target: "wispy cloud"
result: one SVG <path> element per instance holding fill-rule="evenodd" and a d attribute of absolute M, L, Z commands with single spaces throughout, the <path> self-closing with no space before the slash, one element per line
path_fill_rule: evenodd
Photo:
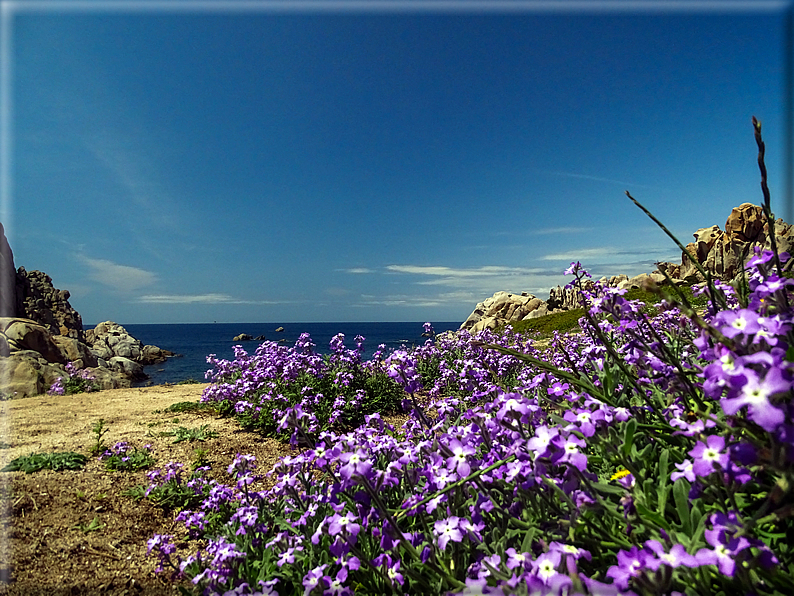
<path fill-rule="evenodd" d="M 152 304 L 279 304 L 284 302 L 278 301 L 262 301 L 244 300 L 236 298 L 226 294 L 214 293 L 209 293 L 205 294 L 183 295 L 170 294 L 150 295 L 144 295 L 137 298 L 135 301 Z"/>
<path fill-rule="evenodd" d="M 575 234 L 581 234 L 591 232 L 595 228 L 589 227 L 557 227 L 555 228 L 549 228 L 537 230 L 528 230 L 525 235 L 552 235 Z"/>
<path fill-rule="evenodd" d="M 643 248 L 621 249 L 614 247 L 599 247 L 595 248 L 574 249 L 563 252 L 549 254 L 538 257 L 539 260 L 550 261 L 581 261 L 607 257 L 612 258 L 616 258 L 628 256 L 637 257 L 644 255 L 668 255 L 670 251 L 669 247 L 664 248 L 654 247 Z"/>
<path fill-rule="evenodd" d="M 626 189 L 633 188 L 658 188 L 654 186 L 641 184 L 609 178 L 584 174 L 560 171 L 547 171 L 547 173 L 555 176 L 588 180 L 621 186 Z"/>
<path fill-rule="evenodd" d="M 151 285 L 158 280 L 156 274 L 136 267 L 121 265 L 105 259 L 95 259 L 84 256 L 79 257 L 89 268 L 89 278 L 113 289 L 122 292 L 130 292 Z"/>
<path fill-rule="evenodd" d="M 375 270 L 367 268 L 362 267 L 353 268 L 341 269 L 338 271 L 354 274 L 368 274 L 375 273 Z"/>
<path fill-rule="evenodd" d="M 548 292 L 549 288 L 565 282 L 560 268 L 535 268 L 492 266 L 485 266 L 474 268 L 457 268 L 441 266 L 391 265 L 386 268 L 388 273 L 419 276 L 413 285 L 451 288 L 453 291 L 437 294 L 424 294 L 423 298 L 431 302 L 448 305 L 465 302 L 473 305 L 498 291 L 521 292 L 528 292 L 538 295 Z"/>
<path fill-rule="evenodd" d="M 453 278 L 468 278 L 487 277 L 511 275 L 519 275 L 536 274 L 543 271 L 540 269 L 533 269 L 498 266 L 486 266 L 475 268 L 453 268 L 442 266 L 388 265 L 386 269 L 393 272 L 421 275 L 438 276 Z"/>
<path fill-rule="evenodd" d="M 561 226 L 557 227 L 535 229 L 505 230 L 496 232 L 492 235 L 500 237 L 517 237 L 538 236 L 555 235 L 578 234 L 586 234 L 596 229 L 592 227 Z"/>
<path fill-rule="evenodd" d="M 144 295 L 137 298 L 136 301 L 145 303 L 156 304 L 279 304 L 279 301 L 260 301 L 239 299 L 226 294 L 214 293 L 208 293 L 206 294 L 192 294 L 194 295 L 174 294 Z"/>
<path fill-rule="evenodd" d="M 474 306 L 482 297 L 471 291 L 458 291 L 456 292 L 445 292 L 432 295 L 417 295 L 399 294 L 386 296 L 362 295 L 360 300 L 350 305 L 354 307 L 389 306 L 390 307 L 445 307 L 461 305 Z"/>

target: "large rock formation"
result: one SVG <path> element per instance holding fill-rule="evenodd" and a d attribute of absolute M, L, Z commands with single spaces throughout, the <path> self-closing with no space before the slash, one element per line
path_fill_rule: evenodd
<path fill-rule="evenodd" d="M 545 301 L 526 292 L 520 294 L 513 294 L 502 291 L 496 292 L 493 296 L 478 304 L 472 313 L 460 327 L 472 333 L 476 333 L 484 329 L 494 329 L 512 322 L 537 318 L 553 313 L 565 311 L 581 307 L 577 290 L 558 286 L 551 289 L 549 299 Z M 601 279 L 612 287 L 627 283 L 628 278 L 624 275 Z M 585 288 L 592 286 L 593 281 L 585 280 Z"/>
<path fill-rule="evenodd" d="M 18 317 L 0 318 L 0 347 L 7 356 L 0 358 L 0 392 L 8 396 L 29 396 L 46 392 L 58 377 L 68 377 L 65 366 L 70 361 L 76 368 L 88 370 L 102 389 L 130 387 L 132 383 L 146 379 L 144 365 L 154 364 L 176 354 L 155 346 L 146 345 L 130 335 L 121 325 L 107 321 L 85 332 L 86 343 L 67 336 L 52 334 L 50 329 L 32 320 Z"/>
<path fill-rule="evenodd" d="M 24 267 L 19 267 L 16 272 L 16 286 L 15 290 L 16 306 L 15 316 L 30 319 L 48 328 L 54 334 L 83 341 L 83 327 L 81 317 L 68 301 L 70 294 L 68 290 L 59 290 L 55 288 L 49 275 L 37 270 L 26 271 Z"/>
<path fill-rule="evenodd" d="M 696 242 L 689 243 L 686 247 L 704 269 L 718 278 L 728 282 L 735 281 L 742 275 L 744 266 L 749 258 L 753 256 L 753 247 L 758 246 L 764 249 L 772 249 L 768 223 L 761 207 L 747 202 L 732 210 L 725 224 L 725 231 L 720 230 L 717 225 L 697 230 L 693 235 Z M 778 218 L 775 222 L 775 240 L 779 252 L 789 252 L 794 241 L 794 227 Z M 698 272 L 696 265 L 682 252 L 682 261 L 677 272 L 679 277 L 694 281 L 703 281 L 702 275 Z"/>
<path fill-rule="evenodd" d="M 175 354 L 155 346 L 145 345 L 133 337 L 121 326 L 110 321 L 102 322 L 94 329 L 84 332 L 80 315 L 69 303 L 70 292 L 54 288 L 50 277 L 39 271 L 27 271 L 22 267 L 14 269 L 13 254 L 0 223 L 0 393 L 4 396 L 29 396 L 46 392 L 59 377 L 68 377 L 65 365 L 71 362 L 77 369 L 88 369 L 102 388 L 130 387 L 132 382 L 147 379 L 142 366 L 161 362 Z"/>
<path fill-rule="evenodd" d="M 743 267 L 752 255 L 754 246 L 771 249 L 771 241 L 768 223 L 760 206 L 744 203 L 732 211 L 726 222 L 724 232 L 716 225 L 698 230 L 693 234 L 695 241 L 685 246 L 701 266 L 715 277 L 735 284 L 743 274 Z M 483 329 L 493 329 L 511 322 L 539 317 L 551 313 L 571 310 L 580 306 L 578 290 L 558 287 L 551 289 L 548 301 L 541 300 L 527 293 L 517 295 L 501 291 L 477 305 L 461 327 L 475 333 Z M 690 284 L 705 281 L 693 262 L 683 252 L 681 264 L 658 262 L 657 270 L 649 274 L 644 273 L 631 278 L 621 275 L 600 279 L 606 285 L 623 289 L 639 288 L 650 282 L 661 284 L 666 281 L 664 270 L 676 285 Z M 779 252 L 789 252 L 794 244 L 794 227 L 778 218 L 775 223 L 775 238 Z"/>
<path fill-rule="evenodd" d="M 139 340 L 130 335 L 123 326 L 111 321 L 106 321 L 99 324 L 94 328 L 85 332 L 86 343 L 91 347 L 91 352 L 99 359 L 110 360 L 115 357 L 126 358 L 142 365 L 149 365 L 159 363 L 176 354 L 152 345 L 145 345 Z"/>

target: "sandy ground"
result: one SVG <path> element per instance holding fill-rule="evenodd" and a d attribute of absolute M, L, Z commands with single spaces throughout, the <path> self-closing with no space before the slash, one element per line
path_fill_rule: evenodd
<path fill-rule="evenodd" d="M 144 471 L 130 472 L 109 471 L 93 456 L 83 470 L 74 471 L 0 472 L 0 504 L 3 513 L 0 528 L 0 594 L 176 594 L 175 582 L 153 572 L 157 562 L 146 554 L 146 542 L 154 533 L 170 533 L 180 536 L 181 526 L 173 521 L 176 512 L 163 511 L 146 500 L 136 501 L 122 493 L 128 489 L 149 484 Z M 205 413 L 164 413 L 165 408 L 177 402 L 198 402 L 205 385 L 196 384 L 111 390 L 68 396 L 39 396 L 0 403 L 0 468 L 17 457 L 38 453 L 74 451 L 89 456 L 96 437 L 91 428 L 102 418 L 108 431 L 103 440 L 107 447 L 124 440 L 139 448 L 151 443 L 158 468 L 171 461 L 181 461 L 187 470 L 199 447 L 213 468 L 210 476 L 228 484 L 226 468 L 238 452 L 256 454 L 260 472 L 267 472 L 281 455 L 289 454 L 289 446 L 244 431 L 232 420 Z M 203 441 L 174 443 L 174 437 L 162 435 L 179 427 L 194 428 L 206 425 L 219 436 Z M 185 540 L 180 543 L 184 555 L 194 547 Z"/>

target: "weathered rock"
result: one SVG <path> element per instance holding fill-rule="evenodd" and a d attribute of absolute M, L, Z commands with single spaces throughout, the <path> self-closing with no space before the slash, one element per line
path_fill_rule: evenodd
<path fill-rule="evenodd" d="M 3 227 L 0 223 L 0 372 L 1 391 L 7 394 L 34 395 L 47 391 L 58 377 L 68 376 L 63 364 L 71 362 L 79 369 L 91 370 L 102 388 L 129 387 L 132 381 L 146 378 L 141 365 L 161 362 L 175 353 L 153 346 L 145 346 L 138 340 L 128 334 L 124 328 L 110 321 L 102 323 L 88 333 L 84 333 L 80 314 L 69 305 L 70 292 L 54 288 L 50 277 L 41 271 L 26 271 L 23 266 L 15 269 L 12 252 Z"/>
<path fill-rule="evenodd" d="M 249 341 L 253 339 L 254 338 L 250 335 L 245 333 L 242 333 L 234 337 L 232 341 Z"/>
<path fill-rule="evenodd" d="M 128 377 L 108 367 L 97 367 L 87 369 L 101 389 L 129 388 L 132 384 L 132 380 Z"/>
<path fill-rule="evenodd" d="M 124 327 L 112 321 L 106 321 L 85 332 L 86 341 L 95 357 L 109 362 L 114 356 L 128 359 L 143 365 L 147 365 L 162 362 L 168 357 L 175 356 L 175 353 L 160 348 L 156 346 L 145 345 L 139 340 L 130 335 Z"/>
<path fill-rule="evenodd" d="M 744 266 L 753 253 L 753 247 L 758 246 L 762 249 L 770 249 L 772 245 L 768 223 L 761 207 L 748 203 L 744 203 L 738 207 L 733 209 L 726 222 L 724 233 L 717 225 L 697 230 L 694 234 L 695 242 L 687 244 L 686 248 L 706 271 L 725 281 L 736 281 L 743 271 Z M 775 223 L 775 239 L 779 252 L 788 252 L 794 242 L 794 229 L 780 218 Z M 703 281 L 702 276 L 684 252 L 677 277 L 690 281 Z"/>
<path fill-rule="evenodd" d="M 581 307 L 580 294 L 578 289 L 564 287 L 558 286 L 550 290 L 550 295 L 547 302 L 549 310 L 564 311 L 575 309 Z M 585 280 L 584 285 L 587 288 L 593 285 L 589 280 Z"/>
<path fill-rule="evenodd" d="M 485 329 L 495 329 L 499 324 L 499 320 L 495 317 L 482 317 L 469 331 L 472 333 L 477 333 Z"/>
<path fill-rule="evenodd" d="M 58 347 L 60 352 L 66 361 L 73 363 L 75 367 L 79 369 L 91 367 L 96 367 L 98 364 L 97 358 L 86 344 L 79 342 L 77 339 L 56 335 L 51 337 Z"/>
<path fill-rule="evenodd" d="M 120 356 L 113 356 L 108 362 L 110 368 L 117 371 L 134 380 L 142 380 L 147 378 L 147 375 L 144 373 L 142 365 L 128 358 Z"/>
<path fill-rule="evenodd" d="M 753 254 L 753 248 L 770 249 L 772 245 L 768 223 L 761 207 L 747 202 L 732 210 L 726 222 L 724 233 L 717 225 L 699 229 L 693 234 L 695 241 L 687 245 L 687 249 L 704 269 L 719 279 L 736 284 L 742 274 L 744 265 Z M 493 296 L 478 304 L 460 328 L 474 332 L 486 328 L 496 328 L 513 321 L 531 319 L 580 307 L 578 290 L 558 287 L 552 288 L 547 302 L 536 299 L 521 302 L 520 298 L 506 292 L 496 292 Z M 684 253 L 681 264 L 662 262 L 657 264 L 657 270 L 648 274 L 643 273 L 630 279 L 625 275 L 605 277 L 599 280 L 609 286 L 623 289 L 640 288 L 648 289 L 668 282 L 665 273 L 675 285 L 690 284 L 704 280 L 694 264 Z M 794 245 L 794 226 L 778 218 L 774 223 L 776 244 L 779 252 L 791 252 Z M 585 290 L 593 286 L 591 280 L 584 280 Z"/>
<path fill-rule="evenodd" d="M 665 278 L 663 274 L 656 272 L 650 274 L 643 273 L 626 280 L 620 282 L 617 286 L 620 289 L 628 289 L 643 288 L 647 286 L 649 282 L 660 284 L 665 282 Z"/>
<path fill-rule="evenodd" d="M 255 341 L 265 341 L 266 339 L 265 335 L 262 334 L 253 339 L 255 339 Z"/>
<path fill-rule="evenodd" d="M 52 365 L 42 361 L 38 353 L 28 350 L 22 350 L 4 358 L 0 358 L 0 392 L 7 396 L 14 397 L 28 397 L 46 392 L 58 378 L 67 376 L 65 369 L 57 365 Z"/>
<path fill-rule="evenodd" d="M 4 337 L 11 354 L 20 350 L 31 350 L 38 353 L 49 362 L 64 364 L 69 361 L 62 354 L 58 346 L 53 340 L 52 335 L 47 328 L 31 320 L 22 318 L 0 318 L 0 332 Z"/>
<path fill-rule="evenodd" d="M 102 388 L 130 387 L 132 381 L 138 381 L 146 378 L 142 365 L 163 360 L 174 353 L 152 346 L 142 346 L 140 341 L 130 336 L 123 327 L 108 321 L 86 334 L 86 338 L 96 342 L 95 346 L 90 346 L 71 337 L 52 334 L 49 329 L 30 320 L 18 318 L 0 318 L 0 348 L 4 342 L 10 354 L 9 358 L 0 358 L 5 374 L 5 389 L 0 389 L 7 394 L 34 395 L 48 391 L 57 378 L 68 376 L 63 365 L 71 361 L 76 368 L 91 370 Z M 139 361 L 123 356 L 124 353 L 134 356 Z"/>
<path fill-rule="evenodd" d="M 275 329 L 275 332 L 284 332 L 284 328 L 283 327 L 279 327 Z"/>
<path fill-rule="evenodd" d="M 37 395 L 43 392 L 43 382 L 38 373 L 37 365 L 41 367 L 37 360 L 33 361 L 27 358 L 21 358 L 15 355 L 0 359 L 0 392 L 9 397 L 24 397 Z"/>
<path fill-rule="evenodd" d="M 476 306 L 473 312 L 461 326 L 461 329 L 466 329 L 473 333 L 486 329 L 493 329 L 509 322 L 522 320 L 532 311 L 538 307 L 542 302 L 534 296 L 525 292 L 519 295 L 500 291 Z"/>
<path fill-rule="evenodd" d="M 82 319 L 75 309 L 71 306 L 68 300 L 70 296 L 69 290 L 58 290 L 53 286 L 51 277 L 40 271 L 34 270 L 27 272 L 24 267 L 19 267 L 16 272 L 16 316 L 32 320 L 41 325 L 48 328 L 53 335 L 64 335 L 84 342 Z"/>
<path fill-rule="evenodd" d="M 545 302 L 542 304 L 527 315 L 523 320 L 527 320 L 536 318 L 544 316 L 549 313 L 548 306 Z"/>
<path fill-rule="evenodd" d="M 142 352 L 140 362 L 141 364 L 146 365 L 160 363 L 166 361 L 168 357 L 176 356 L 177 354 L 152 345 L 145 345 Z"/>

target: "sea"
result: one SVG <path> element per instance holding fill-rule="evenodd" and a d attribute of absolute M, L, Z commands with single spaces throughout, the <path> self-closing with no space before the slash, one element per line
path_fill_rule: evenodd
<path fill-rule="evenodd" d="M 219 359 L 234 359 L 233 345 L 241 345 L 251 355 L 262 341 L 233 341 L 234 337 L 244 333 L 256 338 L 262 334 L 267 341 L 277 341 L 291 348 L 302 333 L 309 333 L 316 347 L 315 351 L 320 354 L 330 354 L 329 341 L 338 333 L 344 334 L 346 348 L 355 349 L 355 335 L 365 337 L 363 359 L 370 359 L 380 344 L 385 344 L 387 352 L 404 347 L 408 348 L 424 344 L 428 338 L 422 336 L 424 322 L 350 322 L 346 323 L 213 323 L 191 324 L 120 324 L 134 337 L 146 345 L 154 345 L 181 355 L 170 358 L 165 362 L 143 368 L 149 378 L 136 386 L 172 384 L 191 379 L 206 383 L 205 373 L 210 369 L 206 359 L 209 354 L 215 354 Z M 432 322 L 434 330 L 437 334 L 450 330 L 458 330 L 461 322 Z M 275 330 L 280 327 L 284 330 L 279 332 Z"/>

